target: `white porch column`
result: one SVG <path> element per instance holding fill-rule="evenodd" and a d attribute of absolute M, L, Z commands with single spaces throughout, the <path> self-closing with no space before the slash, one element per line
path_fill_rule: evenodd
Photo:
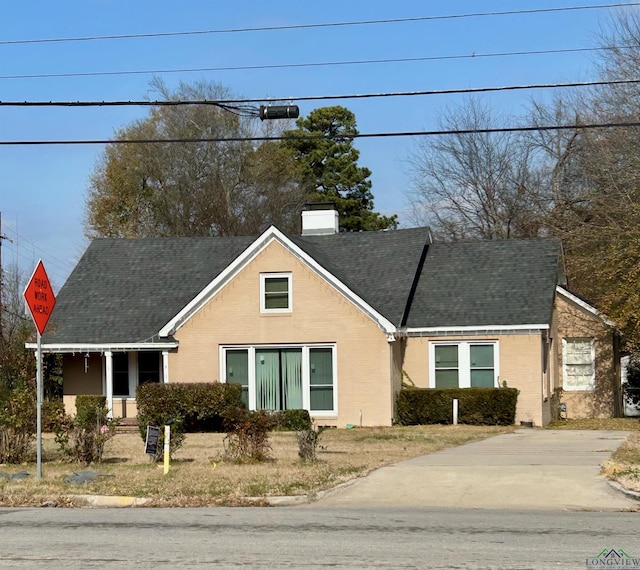
<path fill-rule="evenodd" d="M 169 383 L 169 351 L 162 351 L 162 383 Z"/>
<path fill-rule="evenodd" d="M 106 400 L 106 404 L 108 411 L 108 417 L 113 419 L 113 360 L 111 351 L 105 351 L 104 355 L 105 357 L 105 384 Z"/>

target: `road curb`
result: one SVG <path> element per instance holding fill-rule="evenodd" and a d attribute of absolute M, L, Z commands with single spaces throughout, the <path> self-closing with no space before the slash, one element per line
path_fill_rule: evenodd
<path fill-rule="evenodd" d="M 609 480 L 608 483 L 612 488 L 630 498 L 635 500 L 640 501 L 640 492 L 633 491 L 628 489 L 619 483 L 618 482 Z"/>
<path fill-rule="evenodd" d="M 261 497 L 256 497 L 255 500 L 262 500 L 271 506 L 295 506 L 305 504 L 310 504 L 335 493 L 354 484 L 364 477 L 360 476 L 339 484 L 329 489 L 310 493 L 306 495 L 283 496 Z M 255 498 L 249 498 L 250 501 Z"/>
<path fill-rule="evenodd" d="M 95 508 L 120 508 L 142 506 L 148 503 L 149 500 L 145 498 L 125 496 L 82 495 L 72 495 L 68 497 L 80 504 L 77 506 L 84 506 L 84 505 Z"/>

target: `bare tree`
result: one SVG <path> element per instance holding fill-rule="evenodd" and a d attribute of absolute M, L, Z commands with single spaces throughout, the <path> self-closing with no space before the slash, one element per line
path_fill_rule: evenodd
<path fill-rule="evenodd" d="M 475 238 L 494 239 L 535 236 L 540 233 L 545 215 L 544 202 L 540 197 L 541 181 L 539 173 L 531 167 L 531 148 L 519 135 L 512 133 L 488 133 L 479 131 L 503 125 L 504 121 L 490 111 L 488 107 L 477 99 L 471 99 L 462 105 L 448 110 L 440 122 L 440 130 L 459 131 L 455 134 L 438 136 L 423 140 L 412 157 L 414 188 L 410 196 L 415 221 L 430 224 L 436 234 L 449 239 Z"/>
<path fill-rule="evenodd" d="M 0 399 L 2 390 L 10 390 L 22 383 L 29 381 L 35 374 L 35 361 L 33 351 L 25 349 L 25 343 L 35 331 L 32 320 L 25 315 L 25 303 L 23 294 L 28 278 L 20 272 L 16 266 L 3 267 L 2 274 L 3 281 L 1 289 L 2 297 L 0 305 L 2 312 L 2 333 L 0 337 Z"/>

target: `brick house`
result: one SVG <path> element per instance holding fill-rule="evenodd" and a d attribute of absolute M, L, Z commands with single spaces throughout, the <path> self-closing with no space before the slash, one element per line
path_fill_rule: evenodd
<path fill-rule="evenodd" d="M 393 422 L 395 397 L 405 380 L 421 387 L 514 387 L 520 390 L 516 420 L 544 425 L 551 419 L 553 396 L 561 393 L 570 418 L 617 413 L 619 396 L 617 336 L 611 324 L 592 307 L 564 289 L 560 244 L 549 239 L 443 243 L 433 242 L 427 227 L 378 232 L 338 233 L 337 211 L 329 210 L 304 211 L 302 236 L 285 235 L 273 226 L 257 237 L 94 239 L 61 290 L 43 342 L 43 350 L 63 354 L 64 400 L 70 412 L 79 393 L 105 394 L 115 417 L 135 417 L 135 388 L 142 382 L 232 382 L 242 384 L 244 401 L 253 409 L 306 408 L 319 423 L 330 425 L 389 425 Z"/>

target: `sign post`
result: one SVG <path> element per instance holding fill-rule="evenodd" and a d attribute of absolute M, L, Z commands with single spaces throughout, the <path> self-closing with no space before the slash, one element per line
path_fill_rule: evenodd
<path fill-rule="evenodd" d="M 37 329 L 37 347 L 36 351 L 37 367 L 37 375 L 36 380 L 37 386 L 37 439 L 36 443 L 37 449 L 37 478 L 42 478 L 42 411 L 43 389 L 41 337 L 45 329 L 52 311 L 55 305 L 55 296 L 41 259 L 35 269 L 24 292 L 24 297 Z"/>

